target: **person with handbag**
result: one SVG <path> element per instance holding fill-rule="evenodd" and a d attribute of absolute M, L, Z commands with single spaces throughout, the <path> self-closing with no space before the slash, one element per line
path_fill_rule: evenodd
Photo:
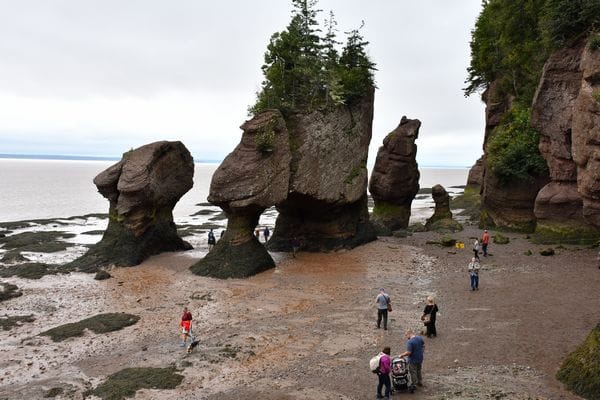
<path fill-rule="evenodd" d="M 382 318 L 383 322 L 384 330 L 387 330 L 388 311 L 391 311 L 391 302 L 390 297 L 385 291 L 383 287 L 379 289 L 380 293 L 376 298 L 377 309 L 378 311 L 377 324 L 377 328 L 380 330 Z"/>
<path fill-rule="evenodd" d="M 435 337 L 437 336 L 436 324 L 435 326 L 437 313 L 439 311 L 438 307 L 433 297 L 429 296 L 427 299 L 427 304 L 424 309 L 421 319 L 423 321 L 426 328 L 426 334 L 428 338 Z"/>

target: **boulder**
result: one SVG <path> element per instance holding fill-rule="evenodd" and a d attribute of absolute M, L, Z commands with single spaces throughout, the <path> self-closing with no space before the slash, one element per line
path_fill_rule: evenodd
<path fill-rule="evenodd" d="M 572 134 L 572 146 L 573 158 L 577 166 L 577 181 L 578 191 L 581 195 L 583 200 L 583 214 L 586 221 L 595 227 L 600 229 L 600 50 L 586 45 L 583 52 L 580 65 L 582 77 L 580 90 L 574 104 Z"/>
<path fill-rule="evenodd" d="M 229 154 L 213 174 L 208 201 L 222 208 L 228 219 L 227 228 L 223 236 L 203 259 L 190 268 L 196 274 L 221 278 L 240 278 L 250 276 L 275 266 L 275 263 L 263 245 L 258 242 L 253 233 L 261 214 L 266 208 L 282 203 L 287 197 L 290 178 L 290 168 L 291 154 L 286 124 L 280 112 L 276 110 L 269 110 L 244 123 L 241 127 L 243 131 L 241 140 L 233 152 Z"/>
<path fill-rule="evenodd" d="M 291 156 L 289 191 L 285 200 L 277 206 L 279 213 L 273 235 L 269 243 L 270 250 L 291 251 L 291 240 L 296 237 L 302 244 L 302 249 L 310 251 L 326 251 L 341 248 L 350 248 L 376 239 L 375 231 L 369 221 L 367 191 L 367 170 L 366 165 L 372 129 L 374 91 L 373 88 L 368 94 L 350 105 L 342 105 L 305 114 L 294 114 L 285 118 L 289 128 Z"/>
<path fill-rule="evenodd" d="M 421 122 L 416 119 L 407 119 L 404 115 L 397 128 L 388 134 L 383 141 L 383 145 L 379 149 L 369 185 L 369 189 L 374 201 L 374 205 L 372 217 L 375 224 L 380 225 L 392 231 L 407 228 L 411 212 L 411 204 L 419 189 L 419 172 L 416 160 L 417 147 L 415 141 L 418 137 Z"/>
<path fill-rule="evenodd" d="M 167 251 L 190 250 L 190 245 L 179 237 L 173 220 L 172 211 L 177 202 L 193 185 L 194 162 L 191 154 L 181 142 L 160 141 L 142 146 L 124 154 L 122 160 L 105 170 L 95 177 L 94 182 L 101 194 L 109 200 L 109 223 L 101 241 L 91 247 L 87 253 L 65 266 L 87 272 L 94 272 L 103 267 L 111 265 L 122 266 L 131 266 L 139 264 L 149 256 Z"/>

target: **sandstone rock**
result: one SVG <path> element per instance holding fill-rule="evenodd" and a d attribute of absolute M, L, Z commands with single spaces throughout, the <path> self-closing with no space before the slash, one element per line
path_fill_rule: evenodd
<path fill-rule="evenodd" d="M 549 180 L 545 177 L 532 179 L 528 182 L 512 183 L 503 187 L 494 175 L 485 173 L 484 184 L 482 195 L 482 210 L 479 225 L 481 228 L 500 227 L 512 230 L 524 232 L 534 232 L 536 224 L 536 218 L 534 212 L 534 204 L 538 192 Z"/>
<path fill-rule="evenodd" d="M 594 52 L 586 51 L 586 41 L 582 40 L 573 46 L 557 50 L 549 58 L 544 67 L 543 73 L 534 99 L 532 113 L 532 124 L 540 133 L 540 152 L 544 157 L 549 167 L 551 182 L 539 191 L 535 203 L 535 214 L 537 221 L 535 240 L 540 242 L 593 240 L 598 234 L 598 225 L 594 226 L 594 219 L 585 215 L 584 208 L 585 189 L 582 189 L 586 167 L 578 168 L 576 161 L 577 155 L 581 165 L 586 165 L 589 159 L 585 154 L 594 146 L 587 142 L 587 138 L 593 137 L 594 122 L 589 120 L 589 116 L 594 114 L 594 109 L 584 105 L 592 96 L 586 96 L 584 70 L 589 67 L 588 72 L 595 70 L 600 71 L 597 65 L 584 67 L 583 59 Z M 598 177 L 592 173 L 592 181 Z M 587 215 L 594 215 L 594 210 Z"/>
<path fill-rule="evenodd" d="M 450 196 L 443 186 L 438 184 L 432 187 L 432 194 L 435 204 L 434 214 L 427 220 L 425 225 L 428 230 L 445 230 L 454 232 L 462 230 L 462 226 L 452 219 L 452 214 L 450 210 Z"/>
<path fill-rule="evenodd" d="M 379 224 L 391 231 L 408 227 L 412 202 L 419 189 L 419 173 L 416 158 L 417 147 L 415 141 L 417 137 L 421 123 L 418 119 L 411 120 L 403 116 L 398 127 L 385 137 L 383 144 L 379 149 L 369 185 L 369 190 L 374 200 L 373 219 L 374 223 Z"/>
<path fill-rule="evenodd" d="M 481 186 L 483 182 L 484 168 L 484 156 L 481 156 L 474 164 L 469 171 L 467 182 L 467 186 Z"/>
<path fill-rule="evenodd" d="M 290 175 L 290 165 L 291 157 L 288 133 L 284 119 L 279 111 L 271 110 L 258 115 L 241 126 L 243 133 L 240 143 L 225 159 L 213 175 L 208 200 L 223 209 L 228 219 L 227 231 L 211 251 L 201 260 L 190 268 L 196 274 L 222 278 L 238 278 L 250 276 L 275 266 L 274 262 L 263 245 L 258 242 L 253 233 L 262 212 L 267 208 L 282 202 L 287 198 Z"/>
<path fill-rule="evenodd" d="M 372 130 L 373 106 L 373 89 L 366 97 L 349 106 L 340 106 L 324 111 L 316 111 L 309 114 L 296 114 L 289 117 L 286 124 L 290 127 L 290 147 L 292 151 L 291 172 L 289 192 L 285 201 L 277 206 L 279 213 L 274 232 L 268 247 L 274 250 L 291 251 L 291 239 L 296 237 L 301 241 L 303 250 L 314 251 L 329 250 L 346 247 L 352 247 L 375 239 L 376 235 L 369 221 L 367 202 L 367 172 L 366 165 Z"/>
<path fill-rule="evenodd" d="M 527 232 L 531 232 L 535 229 L 536 219 L 533 211 L 536 196 L 540 188 L 544 186 L 548 181 L 547 177 L 533 178 L 528 182 L 511 184 L 502 186 L 493 173 L 487 171 L 484 162 L 483 183 L 481 191 L 481 204 L 480 227 L 500 227 Z M 505 114 L 510 108 L 514 100 L 513 96 L 503 96 L 500 91 L 497 82 L 493 82 L 482 97 L 486 104 L 486 123 L 484 145 L 484 161 L 487 142 Z"/>
<path fill-rule="evenodd" d="M 573 127 L 572 128 L 573 142 L 572 146 L 573 158 L 577 165 L 578 177 L 577 181 L 578 191 L 583 197 L 583 214 L 586 220 L 596 228 L 600 228 L 600 49 L 593 50 L 587 45 L 583 52 L 581 62 L 582 79 L 579 93 L 574 105 Z"/>
<path fill-rule="evenodd" d="M 194 162 L 191 155 L 181 142 L 160 141 L 142 146 L 124 154 L 122 160 L 97 175 L 94 181 L 100 193 L 110 201 L 109 224 L 101 241 L 95 245 L 84 255 L 66 266 L 88 272 L 93 272 L 108 265 L 127 266 L 137 265 L 149 256 L 166 251 L 173 251 L 191 249 L 190 245 L 178 236 L 173 220 L 172 211 L 177 202 L 193 185 Z"/>

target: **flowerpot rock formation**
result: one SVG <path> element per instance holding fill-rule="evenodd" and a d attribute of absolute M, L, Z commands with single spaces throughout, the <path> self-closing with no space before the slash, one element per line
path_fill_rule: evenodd
<path fill-rule="evenodd" d="M 240 142 L 233 152 L 228 155 L 215 172 L 212 178 L 208 201 L 222 208 L 228 219 L 227 228 L 223 236 L 206 256 L 190 268 L 196 274 L 220 278 L 241 278 L 250 276 L 275 266 L 274 262 L 263 244 L 259 243 L 253 233 L 262 212 L 267 208 L 280 203 L 286 199 L 290 177 L 290 166 L 291 156 L 287 128 L 281 113 L 275 109 L 260 114 L 242 125 L 243 134 Z"/>
<path fill-rule="evenodd" d="M 109 200 L 109 223 L 101 241 L 91 247 L 88 252 L 68 265 L 68 267 L 87 272 L 94 272 L 103 267 L 112 265 L 119 266 L 130 266 L 137 265 L 152 255 L 167 251 L 174 251 L 191 249 L 190 245 L 179 237 L 173 219 L 172 210 L 181 197 L 193 187 L 194 162 L 191 154 L 181 142 L 160 141 L 143 146 L 125 153 L 120 161 L 97 175 L 93 180 L 99 192 Z"/>

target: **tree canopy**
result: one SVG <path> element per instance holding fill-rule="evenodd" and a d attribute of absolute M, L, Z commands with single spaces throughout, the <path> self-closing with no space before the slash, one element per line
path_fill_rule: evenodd
<path fill-rule="evenodd" d="M 316 8 L 318 0 L 292 0 L 293 9 L 290 23 L 284 31 L 273 34 L 267 47 L 262 68 L 264 79 L 261 89 L 257 95 L 257 101 L 249 110 L 253 115 L 270 108 L 280 109 L 284 115 L 291 112 L 307 112 L 337 104 L 349 104 L 361 97 L 374 85 L 374 76 L 375 64 L 369 60 L 366 50 L 367 43 L 362 37 L 359 28 L 348 33 L 347 42 L 339 54 L 338 47 L 341 43 L 337 39 L 337 24 L 332 11 L 325 23 L 326 31 L 323 36 L 316 18 L 321 11 Z"/>

